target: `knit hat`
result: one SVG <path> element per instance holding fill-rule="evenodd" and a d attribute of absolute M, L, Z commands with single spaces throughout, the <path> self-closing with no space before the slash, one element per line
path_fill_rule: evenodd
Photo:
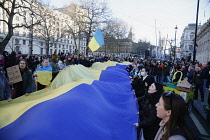
<path fill-rule="evenodd" d="M 154 84 L 154 78 L 152 76 L 148 76 L 145 80 L 145 81 L 148 85 L 148 88 L 153 82 Z"/>
<path fill-rule="evenodd" d="M 192 68 L 195 68 L 195 65 L 191 65 Z"/>
<path fill-rule="evenodd" d="M 157 92 L 158 91 L 162 91 L 163 89 L 163 85 L 159 83 L 154 83 L 156 87 Z"/>

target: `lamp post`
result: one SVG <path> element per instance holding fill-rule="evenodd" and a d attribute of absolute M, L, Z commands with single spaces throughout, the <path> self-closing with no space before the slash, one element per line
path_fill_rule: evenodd
<path fill-rule="evenodd" d="M 197 37 L 197 32 L 198 20 L 199 6 L 199 0 L 198 0 L 197 4 L 197 8 L 196 21 L 195 33 L 194 44 L 193 57 L 193 61 L 197 60 L 196 59 L 196 49 L 197 45 L 196 41 Z"/>
<path fill-rule="evenodd" d="M 174 61 L 176 58 L 176 38 L 177 28 L 178 30 L 177 24 L 175 28 L 174 27 L 175 31 L 175 40 L 174 53 Z"/>

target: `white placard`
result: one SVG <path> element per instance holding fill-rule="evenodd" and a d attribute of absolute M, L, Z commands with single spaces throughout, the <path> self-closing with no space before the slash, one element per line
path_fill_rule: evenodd
<path fill-rule="evenodd" d="M 187 95 L 188 94 L 184 92 L 180 92 L 180 96 L 183 97 L 183 98 L 186 102 Z"/>

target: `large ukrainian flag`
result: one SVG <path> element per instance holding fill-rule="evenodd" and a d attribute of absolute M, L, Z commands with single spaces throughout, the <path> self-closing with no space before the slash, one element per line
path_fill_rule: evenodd
<path fill-rule="evenodd" d="M 133 91 L 131 91 L 130 80 L 126 71 L 125 68 L 128 63 L 124 63 L 120 65 L 115 62 L 108 62 L 104 63 L 94 63 L 91 68 L 87 68 L 81 65 L 77 65 L 71 66 L 59 73 L 50 86 L 51 87 L 30 94 L 29 96 L 22 96 L 10 102 L 4 101 L 0 102 L 0 139 L 3 140 L 79 140 L 136 140 L 136 127 L 132 125 L 138 121 L 138 115 L 135 113 L 138 112 L 137 105 Z"/>
<path fill-rule="evenodd" d="M 104 45 L 104 37 L 100 29 L 97 29 L 96 33 L 95 34 L 92 38 L 90 42 L 89 41 L 89 45 L 88 45 L 92 52 L 96 51 L 98 49 L 102 46 Z"/>

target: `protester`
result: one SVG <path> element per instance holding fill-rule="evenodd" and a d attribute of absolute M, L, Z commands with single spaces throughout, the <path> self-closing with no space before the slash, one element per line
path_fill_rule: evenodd
<path fill-rule="evenodd" d="M 188 66 L 190 67 L 190 71 L 189 72 L 186 76 L 188 79 L 188 81 L 191 85 L 193 82 L 193 77 L 195 70 L 195 66 L 194 65 L 190 65 L 192 66 Z"/>
<path fill-rule="evenodd" d="M 197 100 L 198 98 L 198 89 L 199 89 L 201 96 L 201 102 L 204 102 L 204 95 L 203 86 L 204 82 L 202 77 L 201 76 L 201 71 L 200 67 L 195 67 L 195 71 L 193 77 L 193 83 L 195 86 L 194 96 L 194 100 Z"/>
<path fill-rule="evenodd" d="M 156 115 L 157 112 L 156 109 L 155 105 L 157 104 L 163 92 L 163 87 L 161 84 L 157 83 L 152 83 L 148 90 L 148 94 L 145 95 L 145 96 L 137 98 L 139 106 L 139 112 L 140 122 L 133 124 L 143 129 L 143 135 L 145 140 L 154 140 L 156 134 L 159 128 L 159 124 L 161 120 Z"/>
<path fill-rule="evenodd" d="M 0 66 L 0 101 L 5 100 L 11 101 L 12 100 L 11 97 L 10 90 L 10 86 L 9 86 L 7 78 L 5 77 L 5 73 L 3 68 L 4 67 Z"/>
<path fill-rule="evenodd" d="M 187 111 L 185 102 L 183 98 L 181 96 L 170 91 L 170 92 L 167 93 L 163 93 L 159 101 L 156 105 L 157 115 L 157 117 L 161 118 L 162 120 L 160 123 L 160 127 L 156 135 L 154 140 L 185 140 L 190 139 L 189 136 L 185 120 L 186 111 Z"/>
<path fill-rule="evenodd" d="M 140 97 L 145 95 L 145 93 L 148 89 L 150 85 L 154 82 L 154 80 L 153 76 L 148 75 L 149 71 L 149 68 L 142 68 L 142 69 L 139 74 L 138 78 L 135 78 L 133 82 L 131 84 L 133 88 L 135 91 L 135 93 L 136 97 Z M 148 85 L 145 85 L 145 83 L 146 81 Z"/>
<path fill-rule="evenodd" d="M 175 69 L 175 73 L 173 75 L 172 79 L 172 83 L 182 82 L 180 81 L 183 79 L 183 75 L 182 71 L 181 71 L 179 66 L 177 66 L 173 69 Z"/>
<path fill-rule="evenodd" d="M 201 76 L 204 82 L 203 85 L 203 90 L 205 94 L 206 89 L 206 85 L 208 80 L 209 68 L 208 70 L 207 64 L 202 64 Z"/>
<path fill-rule="evenodd" d="M 42 62 L 42 66 L 38 67 L 35 71 L 33 75 L 35 78 L 37 82 L 37 90 L 39 90 L 43 89 L 50 84 L 50 83 L 52 79 L 52 68 L 49 64 L 49 60 L 47 59 L 43 59 Z"/>
<path fill-rule="evenodd" d="M 13 84 L 15 90 L 16 96 L 17 97 L 19 97 L 23 95 L 27 95 L 26 96 L 35 91 L 35 88 L 33 88 L 34 84 L 35 84 L 33 79 L 32 77 L 32 73 L 29 69 L 28 66 L 27 61 L 23 59 L 23 60 L 20 61 L 18 65 L 19 67 L 22 78 L 22 81 L 21 81 L 17 83 L 13 83 L 15 84 L 11 83 L 12 84 Z"/>
<path fill-rule="evenodd" d="M 52 67 L 52 80 L 54 80 L 54 79 L 57 75 L 59 73 L 60 67 L 59 69 L 59 64 L 57 64 L 57 58 L 55 54 L 53 54 L 52 57 L 52 59 L 49 65 Z M 61 62 L 63 63 L 62 60 Z"/>

